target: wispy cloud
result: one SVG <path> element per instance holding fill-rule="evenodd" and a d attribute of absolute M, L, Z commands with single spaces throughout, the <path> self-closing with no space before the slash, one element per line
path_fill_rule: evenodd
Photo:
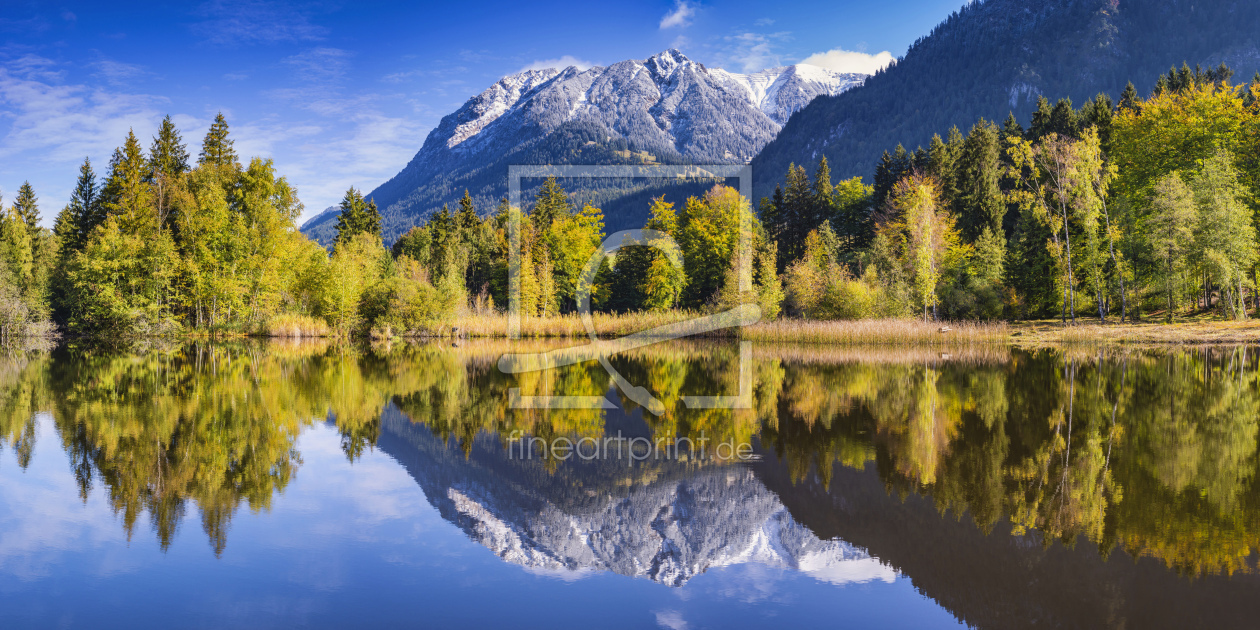
<path fill-rule="evenodd" d="M 580 70 L 585 70 L 597 64 L 588 61 L 579 59 L 571 55 L 565 55 L 561 57 L 553 59 L 537 60 L 521 68 L 518 72 L 551 68 L 558 69 L 564 69 L 571 66 L 576 67 Z"/>
<path fill-rule="evenodd" d="M 754 72 L 783 65 L 782 56 L 777 50 L 779 42 L 790 39 L 790 32 L 767 33 L 769 34 L 749 32 L 738 33 L 724 38 L 727 43 L 726 52 L 722 55 L 727 63 L 736 65 L 743 72 Z"/>
<path fill-rule="evenodd" d="M 875 54 L 839 49 L 833 49 L 828 51 L 816 53 L 804 59 L 802 63 L 814 65 L 840 72 L 852 73 L 873 74 L 877 71 L 886 67 L 895 60 L 891 52 L 885 51 Z"/>
<path fill-rule="evenodd" d="M 276 0 L 212 0 L 201 5 L 196 14 L 204 20 L 194 25 L 194 30 L 208 42 L 221 45 L 285 42 L 292 41 L 315 41 L 323 39 L 327 32 L 324 27 L 313 24 L 300 6 Z"/>
<path fill-rule="evenodd" d="M 339 81 L 344 77 L 349 67 L 353 53 L 342 49 L 327 47 L 320 47 L 311 49 L 284 59 L 284 63 L 295 68 L 295 74 L 298 79 L 304 82 L 318 84 L 322 86 Z"/>
<path fill-rule="evenodd" d="M 132 127 L 142 137 L 154 130 L 167 102 L 165 98 L 78 84 L 64 85 L 47 66 L 28 59 L 24 65 L 8 63 L 0 67 L 0 119 L 7 128 L 0 140 L 0 176 L 10 181 L 29 179 L 35 184 L 46 207 L 57 208 L 68 198 L 70 179 L 43 180 L 38 175 L 42 172 L 55 172 L 64 175 L 66 165 L 75 165 L 88 155 L 102 168 L 113 148 L 119 145 Z"/>
<path fill-rule="evenodd" d="M 685 0 L 678 0 L 674 9 L 668 12 L 661 20 L 659 26 L 660 29 L 680 28 L 690 25 L 691 19 L 695 14 L 695 5 Z"/>
<path fill-rule="evenodd" d="M 106 59 L 102 59 L 90 64 L 94 69 L 93 76 L 115 86 L 119 86 L 150 73 L 142 66 Z"/>

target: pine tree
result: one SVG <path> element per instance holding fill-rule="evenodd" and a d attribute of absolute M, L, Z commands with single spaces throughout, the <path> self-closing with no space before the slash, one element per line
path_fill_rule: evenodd
<path fill-rule="evenodd" d="M 823 222 L 831 219 L 834 212 L 832 201 L 833 185 L 831 179 L 831 173 L 827 159 L 824 155 L 820 161 L 815 173 L 812 186 L 812 210 L 807 231 L 813 229 Z"/>
<path fill-rule="evenodd" d="M 1031 118 L 1031 122 L 1028 134 L 1028 140 L 1034 143 L 1038 141 L 1052 130 L 1051 122 L 1052 112 L 1052 108 L 1047 99 L 1042 95 L 1038 95 L 1037 106 Z"/>
<path fill-rule="evenodd" d="M 159 174 L 171 178 L 184 173 L 189 169 L 189 155 L 179 132 L 172 122 L 171 115 L 166 115 L 159 128 L 158 135 L 154 137 L 150 150 L 149 161 L 150 179 L 156 179 Z M 226 122 L 224 128 L 226 132 Z"/>
<path fill-rule="evenodd" d="M 1006 205 L 1000 186 L 1002 169 L 999 128 L 982 118 L 970 131 L 965 141 L 955 169 L 956 175 L 957 196 L 954 201 L 954 214 L 957 218 L 964 238 L 969 242 L 977 239 L 987 226 L 996 234 L 1002 234 Z"/>
<path fill-rule="evenodd" d="M 68 205 L 59 214 L 56 220 L 54 230 L 60 240 L 62 253 L 70 253 L 80 251 L 86 243 L 87 236 L 99 220 L 101 199 L 97 181 L 89 159 L 86 158 L 80 169 L 80 174 Z"/>
<path fill-rule="evenodd" d="M 122 147 L 116 149 L 111 158 L 110 169 L 102 189 L 101 198 L 105 216 L 100 216 L 100 222 L 109 216 L 118 216 L 123 220 L 129 230 L 137 231 L 149 216 L 151 208 L 151 190 L 147 181 L 148 164 L 140 144 L 133 131 L 130 131 Z"/>
<path fill-rule="evenodd" d="M 1070 99 L 1064 98 L 1058 100 L 1050 115 L 1049 131 L 1074 139 L 1079 136 L 1079 124 Z"/>
<path fill-rule="evenodd" d="M 814 196 L 809 178 L 802 166 L 791 165 L 787 177 L 783 200 L 783 206 L 780 218 L 782 225 L 782 233 L 779 244 L 788 260 L 796 259 L 803 250 L 804 238 L 812 228 L 808 227 L 813 214 Z"/>
<path fill-rule="evenodd" d="M 233 140 L 229 138 L 229 130 L 228 125 L 221 111 L 216 117 L 205 137 L 198 161 L 199 164 L 207 164 L 218 167 L 231 166 L 239 166 L 237 156 L 233 148 Z"/>
<path fill-rule="evenodd" d="M 338 245 L 347 242 L 354 236 L 360 233 L 374 234 L 379 240 L 381 233 L 381 217 L 374 200 L 365 200 L 360 192 L 352 186 L 346 193 L 340 204 L 341 211 L 336 226 L 337 233 L 334 242 Z"/>
<path fill-rule="evenodd" d="M 1119 102 L 1119 109 L 1137 111 L 1140 109 L 1141 99 L 1136 90 L 1132 82 L 1128 82 L 1121 95 Z"/>
<path fill-rule="evenodd" d="M 14 204 L 14 209 L 25 223 L 30 234 L 33 238 L 39 229 L 40 215 L 37 203 L 37 198 L 29 181 L 25 181 L 21 186 Z"/>
<path fill-rule="evenodd" d="M 554 177 L 548 177 L 535 197 L 535 203 L 531 216 L 531 221 L 540 234 L 545 232 L 550 226 L 553 221 L 560 217 L 571 214 L 573 210 L 567 194 Z"/>

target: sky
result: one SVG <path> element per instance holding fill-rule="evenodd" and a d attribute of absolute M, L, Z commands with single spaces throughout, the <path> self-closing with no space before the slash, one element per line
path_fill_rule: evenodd
<path fill-rule="evenodd" d="M 204 2 L 57 2 L 0 0 L 0 195 L 8 206 L 23 181 L 30 181 L 39 198 L 45 226 L 67 202 L 82 160 L 90 157 L 98 176 L 105 172 L 110 155 L 132 128 L 147 149 L 163 115 L 171 115 L 195 158 L 210 122 L 219 111 L 226 115 L 239 156 L 272 158 L 305 202 L 304 220 L 337 203 L 350 185 L 368 192 L 403 168 L 441 118 L 506 75 L 528 68 L 602 65 L 647 57 L 672 47 L 704 65 L 742 73 L 804 61 L 840 70 L 869 72 L 904 54 L 911 43 L 964 4 L 964 0 L 882 0 L 799 2 L 666 0 L 649 2 L 376 2 L 370 1 L 212 0 Z"/>

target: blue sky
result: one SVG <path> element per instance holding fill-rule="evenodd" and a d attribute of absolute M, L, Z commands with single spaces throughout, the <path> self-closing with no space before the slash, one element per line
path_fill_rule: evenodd
<path fill-rule="evenodd" d="M 0 193 L 8 205 L 24 179 L 36 188 L 46 226 L 67 200 L 81 159 L 89 156 L 100 175 L 112 151 L 132 127 L 147 147 L 163 114 L 172 114 L 194 156 L 215 112 L 225 112 L 240 155 L 270 157 L 298 189 L 308 217 L 337 202 L 349 185 L 370 190 L 403 168 L 441 117 L 503 76 L 534 66 L 607 64 L 677 48 L 696 61 L 734 71 L 749 71 L 804 61 L 857 70 L 874 67 L 905 49 L 962 4 L 964 0 L 915 0 L 791 2 L 739 1 L 609 3 L 605 2 L 415 2 L 231 0 L 200 2 L 55 2 L 0 0 Z"/>

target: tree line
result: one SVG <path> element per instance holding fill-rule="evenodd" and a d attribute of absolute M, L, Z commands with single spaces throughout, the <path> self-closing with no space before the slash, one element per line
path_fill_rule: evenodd
<path fill-rule="evenodd" d="M 884 153 L 868 189 L 857 178 L 832 185 L 826 158 L 820 161 L 812 182 L 803 167 L 793 165 L 771 199 L 762 199 L 761 216 L 777 243 L 790 311 L 817 318 L 909 315 L 943 319 L 1056 318 L 1073 321 L 1084 316 L 1133 320 L 1158 311 L 1164 319 L 1196 310 L 1244 320 L 1259 307 L 1256 228 L 1260 218 L 1260 74 L 1248 85 L 1231 84 L 1232 71 L 1224 65 L 1209 70 L 1184 66 L 1160 77 L 1152 94 L 1143 100 L 1130 83 L 1116 103 L 1102 93 L 1078 109 L 1066 98 L 1052 105 L 1042 96 L 1027 129 L 1010 115 L 1002 125 L 981 119 L 965 135 L 957 128 L 910 153 L 902 146 Z"/>
<path fill-rule="evenodd" d="M 1130 84 L 1117 103 L 1102 94 L 1079 108 L 1042 98 L 1027 129 L 1011 115 L 1001 126 L 981 118 L 965 135 L 955 127 L 919 149 L 885 152 L 868 186 L 859 176 L 834 183 L 825 157 L 811 176 L 798 165 L 758 208 L 721 183 L 680 203 L 654 198 L 646 226 L 669 242 L 629 242 L 601 262 L 591 284 L 591 305 L 599 311 L 714 311 L 747 301 L 759 304 L 765 317 L 788 316 L 822 319 L 914 316 L 939 319 L 1096 318 L 1128 320 L 1200 310 L 1242 319 L 1259 307 L 1256 228 L 1260 217 L 1260 74 L 1249 86 L 1233 85 L 1227 66 L 1205 70 L 1183 66 L 1164 75 L 1144 100 Z M 45 333 L 55 326 L 81 334 L 265 333 L 280 330 L 417 333 L 465 316 L 501 312 L 508 306 L 513 233 L 520 244 L 520 313 L 544 318 L 577 310 L 585 268 L 605 239 L 603 211 L 572 199 L 554 178 L 542 182 L 527 208 L 477 208 L 467 191 L 454 211 L 445 207 L 386 247 L 377 205 L 352 187 L 342 200 L 331 253 L 299 232 L 295 223 L 303 208 L 295 190 L 267 159 L 238 160 L 225 118 L 217 116 L 194 159 L 168 116 L 146 152 L 133 131 L 113 153 L 102 178 L 85 159 L 69 202 L 49 229 L 41 227 L 38 199 L 28 182 L 0 218 L 0 334 Z M 740 291 L 740 264 L 751 267 L 752 291 Z"/>

